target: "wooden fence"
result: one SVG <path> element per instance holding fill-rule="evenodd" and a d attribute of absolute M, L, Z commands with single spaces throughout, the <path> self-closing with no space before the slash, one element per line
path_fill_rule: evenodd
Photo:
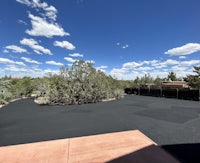
<path fill-rule="evenodd" d="M 133 94 L 146 96 L 163 97 L 170 98 L 174 98 L 188 100 L 200 101 L 200 90 L 183 89 L 154 89 L 138 88 L 126 88 L 125 91 L 126 94 Z"/>

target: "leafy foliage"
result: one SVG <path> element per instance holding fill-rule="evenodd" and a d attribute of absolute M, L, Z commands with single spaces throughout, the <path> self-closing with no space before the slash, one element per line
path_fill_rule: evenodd
<path fill-rule="evenodd" d="M 45 95 L 44 98 L 40 99 L 39 103 L 41 103 L 42 99 L 46 104 L 46 102 L 51 105 L 75 104 L 93 103 L 101 101 L 105 99 L 114 98 L 119 98 L 123 96 L 123 87 L 122 89 L 118 88 L 122 85 L 119 86 L 119 82 L 111 77 L 110 76 L 106 76 L 102 71 L 97 70 L 93 68 L 92 64 L 87 62 L 81 61 L 76 61 L 72 66 L 71 70 L 67 67 L 61 67 L 60 72 L 60 74 L 56 75 L 57 74 L 51 75 L 49 77 L 49 81 L 48 90 Z"/>
<path fill-rule="evenodd" d="M 167 79 L 173 81 L 177 81 L 178 80 L 175 73 L 173 72 L 169 72 Z"/>
<path fill-rule="evenodd" d="M 14 80 L 11 88 L 12 93 L 15 98 L 26 97 L 30 96 L 33 90 L 33 88 L 32 81 L 30 77 L 25 77 L 21 79 Z"/>
<path fill-rule="evenodd" d="M 194 75 L 187 75 L 187 76 L 184 80 L 188 82 L 189 85 L 193 88 L 200 89 L 200 66 L 194 66 L 194 70 L 192 71 L 196 74 Z"/>
<path fill-rule="evenodd" d="M 3 78 L 5 79 L 1 79 L 0 82 L 0 99 L 2 99 L 2 101 L 9 101 L 12 97 L 12 93 L 10 92 L 11 86 L 11 80 L 7 79 Z"/>

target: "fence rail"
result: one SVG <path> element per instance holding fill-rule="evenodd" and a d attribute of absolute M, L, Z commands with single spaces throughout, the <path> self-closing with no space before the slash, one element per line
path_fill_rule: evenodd
<path fill-rule="evenodd" d="M 200 101 L 200 90 L 181 89 L 152 89 L 136 88 L 127 88 L 124 90 L 126 94 L 133 94 L 146 96 L 163 97 L 170 98 L 174 98 L 188 100 Z"/>

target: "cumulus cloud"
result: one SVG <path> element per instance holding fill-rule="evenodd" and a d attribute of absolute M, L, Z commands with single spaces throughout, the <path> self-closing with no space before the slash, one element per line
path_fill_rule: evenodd
<path fill-rule="evenodd" d="M 107 66 L 100 66 L 96 68 L 102 69 L 105 69 L 109 67 Z"/>
<path fill-rule="evenodd" d="M 23 67 L 16 65 L 6 65 L 6 67 L 4 69 L 4 73 L 11 75 L 13 77 L 17 77 L 17 78 L 26 76 L 35 77 L 42 77 L 46 76 L 50 73 L 57 74 L 59 73 L 59 70 L 55 69 L 48 69 L 50 68 L 44 69 L 39 68 L 36 66 L 27 67 Z M 1 73 L 0 75 L 1 77 Z"/>
<path fill-rule="evenodd" d="M 69 56 L 74 57 L 83 57 L 85 55 L 78 53 L 72 53 L 74 54 L 69 54 Z"/>
<path fill-rule="evenodd" d="M 188 61 L 181 61 L 179 62 L 179 66 L 187 66 L 200 65 L 200 60 L 190 60 Z"/>
<path fill-rule="evenodd" d="M 95 64 L 95 61 L 93 60 L 86 60 L 85 62 L 93 64 Z"/>
<path fill-rule="evenodd" d="M 5 70 L 13 72 L 24 72 L 24 73 L 28 71 L 28 69 L 24 67 L 20 67 L 15 65 L 9 65 L 7 66 L 6 66 Z"/>
<path fill-rule="evenodd" d="M 59 70 L 50 69 L 46 69 L 42 71 L 44 71 L 44 74 L 49 74 L 50 73 L 55 74 L 59 74 Z"/>
<path fill-rule="evenodd" d="M 181 71 L 185 71 L 187 68 L 188 67 L 183 67 L 176 65 L 177 66 L 172 66 L 171 69 L 173 72 Z"/>
<path fill-rule="evenodd" d="M 43 36 L 49 38 L 50 38 L 54 36 L 69 36 L 70 34 L 64 31 L 64 30 L 61 26 L 54 22 L 49 23 L 46 19 L 36 16 L 35 16 L 30 13 L 29 14 L 29 18 L 31 19 L 32 29 L 30 30 L 26 30 L 26 33 L 32 36 Z"/>
<path fill-rule="evenodd" d="M 42 2 L 39 0 L 15 0 L 18 2 L 26 5 L 32 8 L 34 8 L 38 10 L 39 8 L 39 10 L 43 10 L 45 12 L 44 16 L 47 17 L 52 20 L 55 21 L 57 16 L 57 10 L 54 6 L 50 5 L 50 7 L 46 2 Z"/>
<path fill-rule="evenodd" d="M 166 77 L 170 71 L 172 71 L 176 73 L 178 77 L 183 77 L 187 75 L 192 73 L 192 67 L 196 65 L 200 65 L 200 60 L 193 60 L 183 61 L 169 59 L 164 61 L 160 60 L 143 61 L 135 62 L 129 62 L 122 64 L 123 65 L 119 68 L 113 68 L 110 72 L 109 74 L 114 77 L 120 79 L 130 79 L 128 80 L 134 79 L 138 76 L 139 77 L 143 76 L 148 73 L 152 76 L 155 77 L 159 76 L 160 77 Z"/>
<path fill-rule="evenodd" d="M 165 66 L 164 67 L 171 65 L 175 65 L 179 63 L 179 61 L 170 59 L 169 59 L 165 61 L 158 64 Z"/>
<path fill-rule="evenodd" d="M 10 52 L 7 50 L 10 50 L 14 53 L 26 53 L 27 51 L 27 50 L 18 46 L 14 45 L 8 45 L 7 47 L 6 45 L 4 52 L 6 53 Z"/>
<path fill-rule="evenodd" d="M 143 61 L 142 64 L 145 64 L 150 65 L 148 64 L 153 65 L 154 65 L 160 62 L 158 61 L 160 60 L 146 60 L 148 61 Z"/>
<path fill-rule="evenodd" d="M 106 70 L 108 67 L 109 66 L 105 66 L 101 65 L 103 66 L 96 67 L 96 69 L 102 71 L 102 72 L 106 72 L 105 68 Z"/>
<path fill-rule="evenodd" d="M 38 43 L 36 40 L 30 38 L 30 39 L 25 38 L 23 39 L 19 42 L 23 45 L 30 46 L 28 47 L 32 48 L 35 53 L 40 54 L 47 54 L 52 55 L 51 51 L 48 49 L 47 49 L 40 45 Z"/>
<path fill-rule="evenodd" d="M 68 57 L 65 57 L 64 59 L 69 62 L 73 62 L 72 63 L 78 60 Z"/>
<path fill-rule="evenodd" d="M 114 78 L 116 78 L 122 80 L 127 80 L 134 79 L 137 75 L 138 77 L 138 74 L 131 72 L 127 71 L 126 69 L 120 68 L 114 68 L 110 71 L 109 75 L 110 75 Z"/>
<path fill-rule="evenodd" d="M 184 46 L 174 48 L 169 50 L 164 53 L 167 54 L 168 54 L 172 56 L 180 56 L 187 55 L 200 51 L 200 44 L 198 43 L 190 43 L 183 45 Z"/>
<path fill-rule="evenodd" d="M 59 66 L 63 66 L 64 64 L 59 62 L 51 61 L 47 61 L 44 63 L 51 65 Z"/>
<path fill-rule="evenodd" d="M 179 59 L 184 59 L 188 57 L 185 56 L 179 56 Z"/>
<path fill-rule="evenodd" d="M 14 64 L 22 66 L 27 66 L 22 62 L 14 61 L 7 58 L 0 58 L 0 63 L 5 64 Z"/>
<path fill-rule="evenodd" d="M 30 58 L 25 57 L 21 57 L 21 59 L 28 63 L 38 64 L 42 64 L 41 63 L 35 60 L 33 60 Z"/>
<path fill-rule="evenodd" d="M 128 62 L 123 64 L 123 68 L 127 69 L 131 69 L 139 66 L 142 66 L 144 64 L 141 62 Z"/>
<path fill-rule="evenodd" d="M 67 49 L 68 50 L 74 50 L 75 48 L 75 46 L 71 43 L 67 41 L 55 41 L 54 44 L 54 46 L 56 46 Z"/>
<path fill-rule="evenodd" d="M 135 68 L 135 70 L 140 71 L 146 71 L 154 69 L 153 67 L 146 67 L 148 66 L 144 67 Z"/>

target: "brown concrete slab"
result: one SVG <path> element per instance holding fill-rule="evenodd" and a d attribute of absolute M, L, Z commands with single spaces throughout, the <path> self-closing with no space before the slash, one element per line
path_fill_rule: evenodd
<path fill-rule="evenodd" d="M 113 133 L 97 135 L 58 140 L 43 142 L 34 143 L 21 145 L 17 145 L 4 147 L 0 147 L 0 163 L 15 163 L 19 162 L 22 163 L 34 163 L 38 162 L 45 163 L 75 163 L 79 162 L 88 163 L 121 162 L 135 162 L 144 163 L 148 162 L 157 163 L 163 162 L 161 163 L 177 163 L 177 161 L 170 155 L 157 146 L 153 141 L 137 130 L 128 131 Z"/>
<path fill-rule="evenodd" d="M 69 156 L 69 163 L 84 162 L 107 162 L 111 161 L 119 162 L 123 162 L 128 159 L 129 162 L 133 162 L 133 160 L 140 162 L 151 162 L 157 163 L 155 162 L 169 163 L 178 162 L 167 153 L 162 150 L 155 145 L 157 144 L 137 130 L 133 130 L 135 131 L 130 131 L 120 132 L 108 134 L 90 136 L 84 137 L 74 138 L 70 139 Z M 135 160 L 134 157 L 132 157 L 135 156 Z"/>
<path fill-rule="evenodd" d="M 68 147 L 69 139 L 62 139 L 64 140 L 60 140 L 41 142 L 33 143 L 20 145 L 8 146 L 4 147 L 0 147 L 0 163 L 55 163 L 57 162 L 62 163 L 66 163 L 68 159 Z"/>

